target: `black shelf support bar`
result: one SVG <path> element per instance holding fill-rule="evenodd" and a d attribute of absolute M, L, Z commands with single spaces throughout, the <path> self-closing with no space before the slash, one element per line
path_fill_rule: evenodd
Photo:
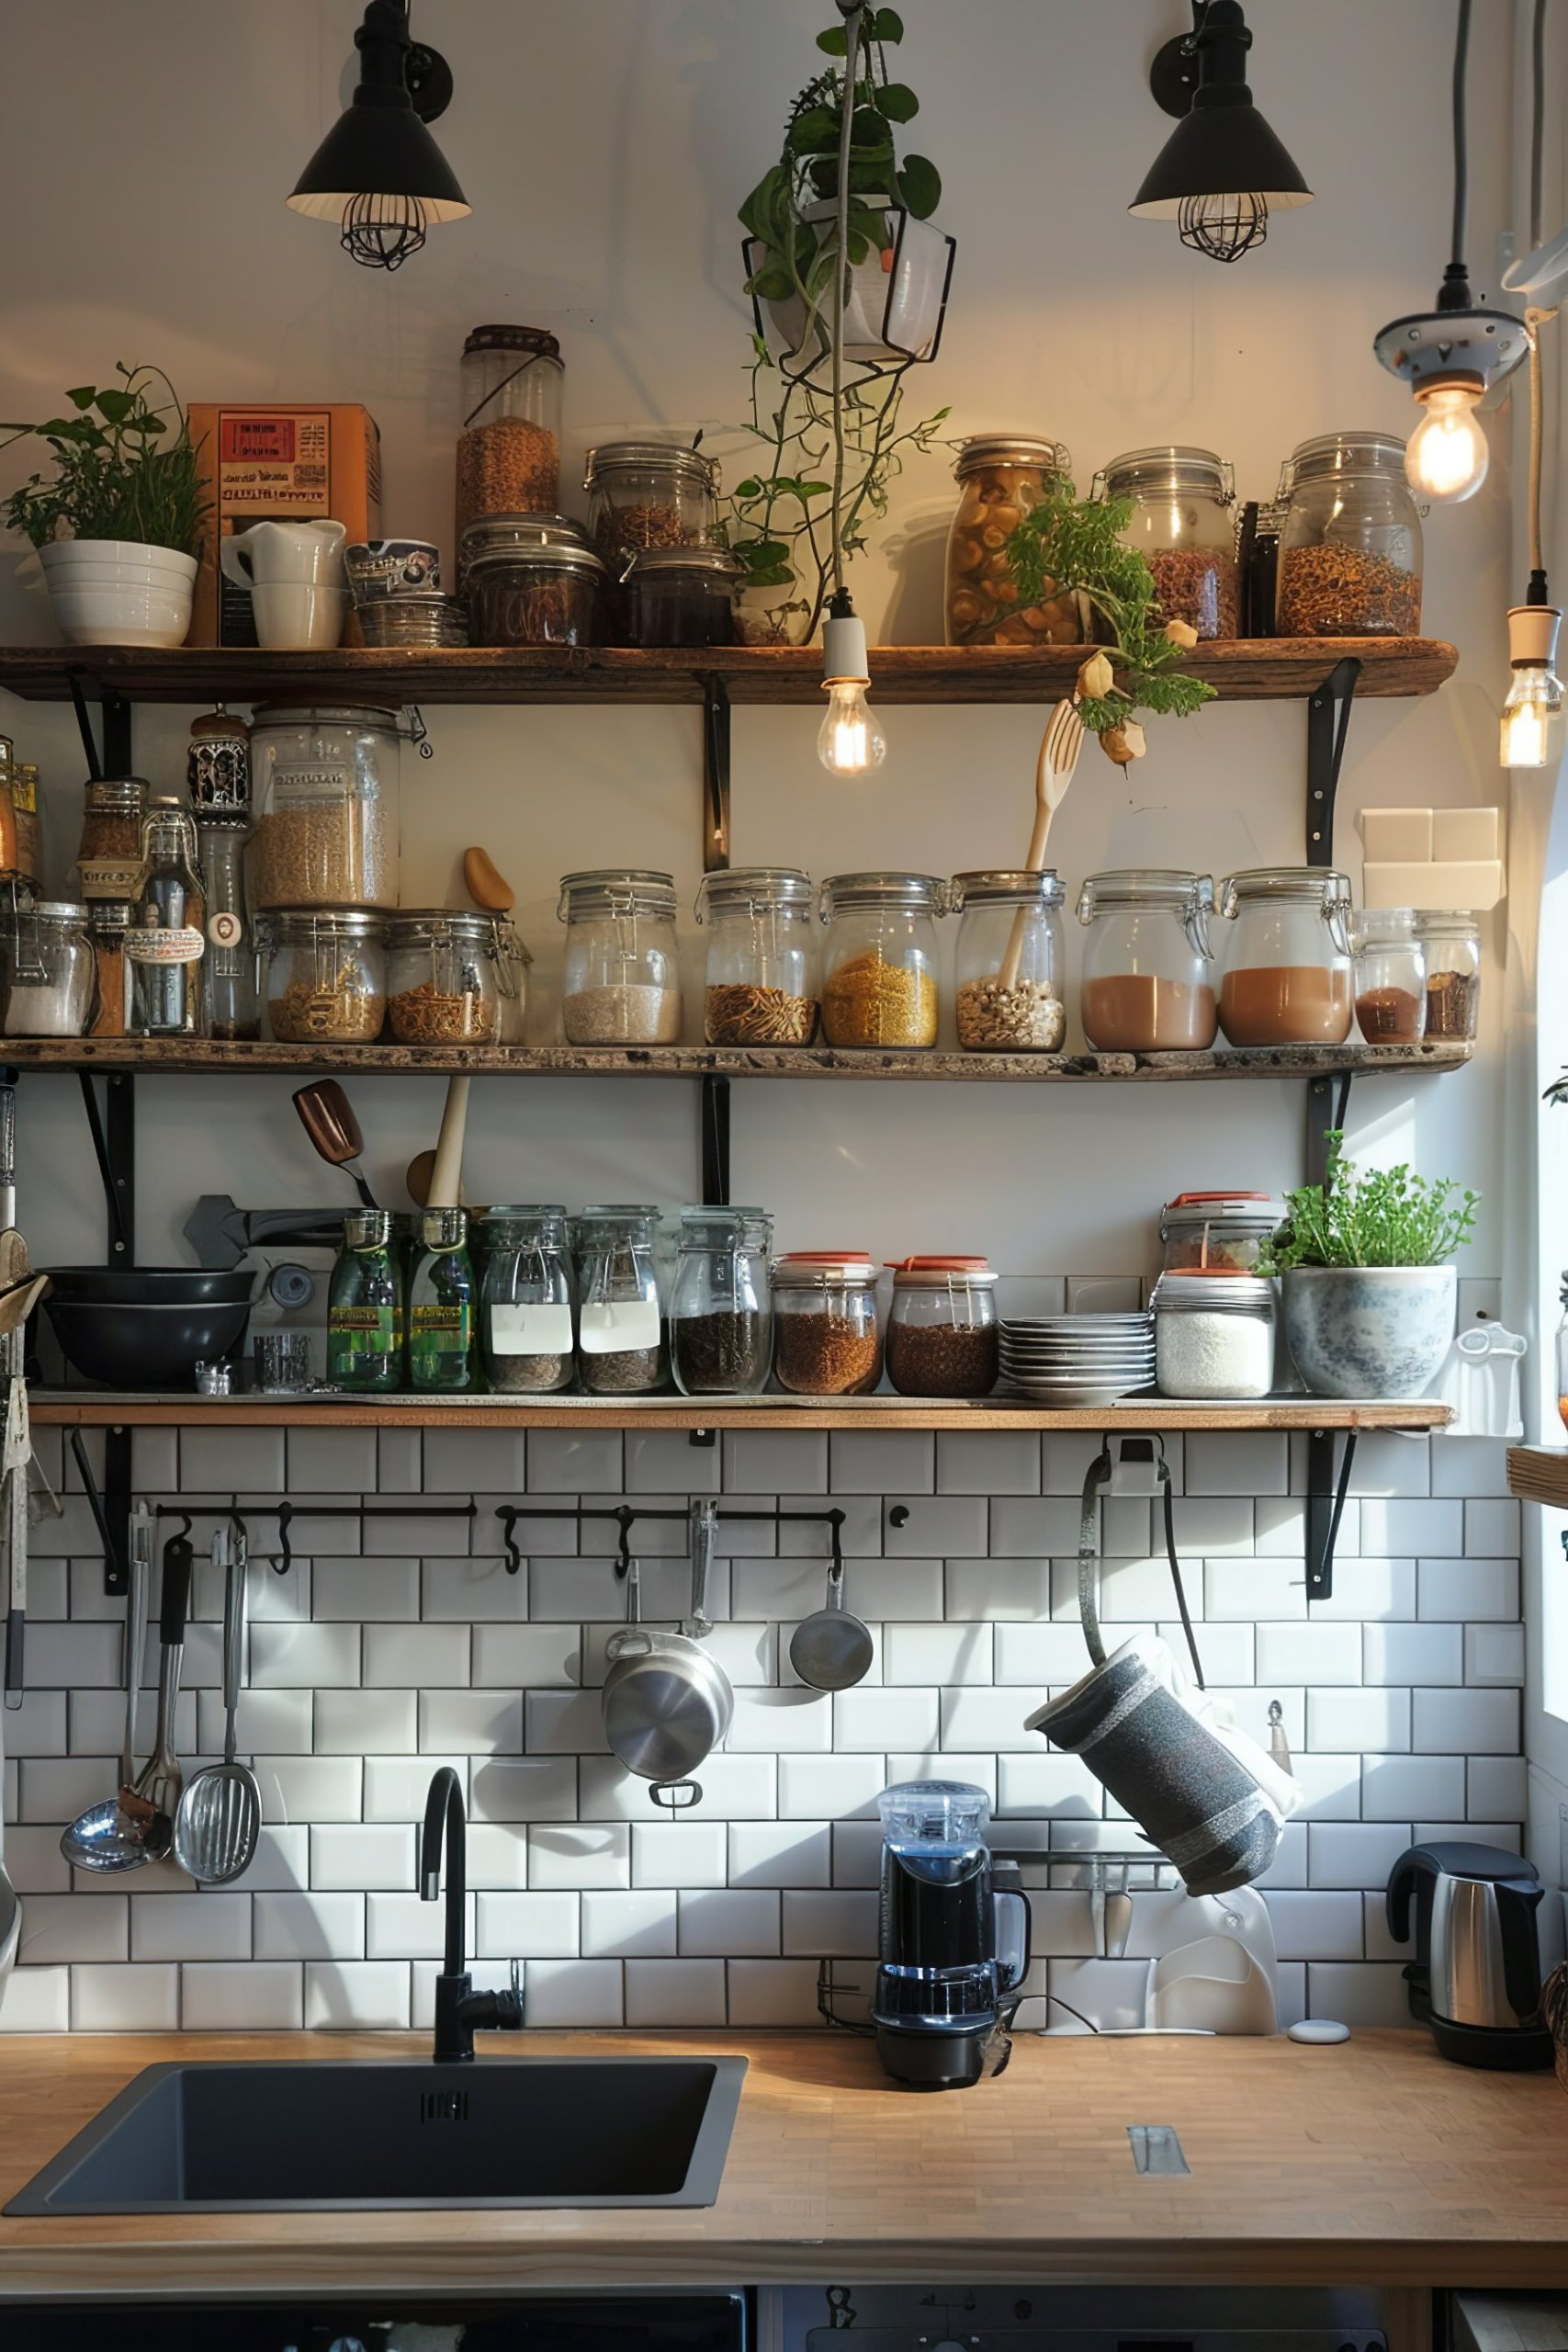
<path fill-rule="evenodd" d="M 1355 689 L 1363 667 L 1359 658 L 1348 657 L 1338 662 L 1309 699 L 1307 712 L 1307 775 L 1306 864 L 1314 866 L 1332 865 L 1335 808 Z"/>
<path fill-rule="evenodd" d="M 708 1074 L 701 1078 L 702 1168 L 702 1202 L 707 1205 L 728 1205 L 730 1199 L 730 1080 L 726 1077 Z"/>
<path fill-rule="evenodd" d="M 1345 1130 L 1354 1072 L 1346 1071 L 1338 1075 L 1337 1085 L 1332 1074 L 1320 1075 L 1307 1081 L 1307 1124 L 1304 1180 L 1310 1184 L 1321 1185 L 1326 1177 L 1328 1159 L 1327 1133 Z"/>
<path fill-rule="evenodd" d="M 1306 1546 L 1305 1583 L 1307 1601 L 1329 1599 L 1333 1594 L 1335 1552 L 1355 1456 L 1357 1431 L 1347 1432 L 1337 1480 L 1335 1474 L 1335 1434 L 1327 1430 L 1310 1430 L 1307 1442 Z"/>
<path fill-rule="evenodd" d="M 731 763 L 730 700 L 724 678 L 711 673 L 704 678 L 703 762 L 704 820 L 704 871 L 710 872 L 727 869 L 730 862 Z"/>
<path fill-rule="evenodd" d="M 123 695 L 104 692 L 100 696 L 103 734 L 103 754 L 105 774 L 111 778 L 134 774 L 132 744 L 132 704 Z"/>

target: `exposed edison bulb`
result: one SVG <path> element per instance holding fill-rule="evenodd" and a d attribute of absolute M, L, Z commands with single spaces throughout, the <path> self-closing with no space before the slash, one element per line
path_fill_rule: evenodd
<path fill-rule="evenodd" d="M 1421 494 L 1438 503 L 1459 503 L 1472 496 L 1485 480 L 1489 463 L 1489 448 L 1485 434 L 1475 411 L 1482 389 L 1479 385 L 1440 384 L 1419 396 L 1424 416 L 1407 444 L 1404 465 L 1407 481 Z"/>
<path fill-rule="evenodd" d="M 829 705 L 818 738 L 818 754 L 824 767 L 832 775 L 850 778 L 864 775 L 881 765 L 886 754 L 886 740 L 867 700 L 864 682 L 842 679 L 828 684 Z"/>
<path fill-rule="evenodd" d="M 1540 768 L 1555 763 L 1562 752 L 1564 731 L 1564 699 L 1562 684 L 1550 667 L 1530 665 L 1517 670 L 1501 715 L 1500 764 L 1508 768 Z"/>

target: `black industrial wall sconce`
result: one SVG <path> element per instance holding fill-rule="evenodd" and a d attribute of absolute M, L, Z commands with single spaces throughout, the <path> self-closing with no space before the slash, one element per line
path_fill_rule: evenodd
<path fill-rule="evenodd" d="M 452 96 L 452 76 L 442 56 L 411 38 L 409 0 L 370 0 L 355 40 L 361 57 L 361 75 L 351 103 L 312 156 L 287 203 L 304 217 L 339 221 L 342 244 L 355 261 L 371 267 L 395 269 L 424 243 L 428 227 L 466 217 L 472 209 L 426 125 L 444 111 Z"/>

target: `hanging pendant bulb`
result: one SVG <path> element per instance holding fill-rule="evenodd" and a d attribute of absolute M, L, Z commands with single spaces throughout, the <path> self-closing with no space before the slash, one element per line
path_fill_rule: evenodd
<path fill-rule="evenodd" d="M 1564 732 L 1564 692 L 1555 672 L 1555 654 L 1562 611 L 1540 603 L 1511 608 L 1508 616 L 1513 678 L 1503 709 L 1500 734 L 1500 763 L 1506 768 L 1541 768 L 1555 764 L 1562 754 Z"/>
<path fill-rule="evenodd" d="M 829 702 L 818 739 L 818 758 L 829 773 L 847 779 L 862 776 L 879 767 L 886 755 L 886 741 L 865 695 L 870 682 L 864 626 L 854 615 L 848 591 L 840 589 L 829 599 L 829 616 L 824 626 L 825 687 Z"/>
<path fill-rule="evenodd" d="M 1416 394 L 1424 414 L 1407 446 L 1404 465 L 1407 481 L 1422 496 L 1438 503 L 1456 504 L 1472 498 L 1485 480 L 1489 465 L 1489 444 L 1476 411 L 1483 387 L 1481 377 L 1438 379 Z"/>

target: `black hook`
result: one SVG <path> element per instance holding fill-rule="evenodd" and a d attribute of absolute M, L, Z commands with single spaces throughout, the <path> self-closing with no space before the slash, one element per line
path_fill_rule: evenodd
<path fill-rule="evenodd" d="M 510 1576 L 517 1576 L 521 1572 L 522 1559 L 515 1535 L 515 1523 L 519 1513 L 515 1506 L 509 1504 L 497 1507 L 496 1515 L 503 1523 L 503 1543 L 505 1556 L 505 1571 Z"/>
<path fill-rule="evenodd" d="M 836 1582 L 841 1580 L 844 1566 L 841 1538 L 841 1532 L 847 1516 L 842 1508 L 834 1508 L 827 1514 L 830 1529 L 831 1553 L 831 1574 Z"/>
<path fill-rule="evenodd" d="M 618 1507 L 615 1515 L 619 1531 L 619 1551 L 615 1572 L 617 1579 L 624 1581 L 629 1573 L 631 1564 L 629 1544 L 631 1527 L 637 1513 L 629 1507 L 624 1504 Z"/>
<path fill-rule="evenodd" d="M 278 1505 L 277 1519 L 279 1555 L 272 1559 L 271 1564 L 275 1573 L 280 1577 L 288 1573 L 293 1560 L 288 1531 L 291 1521 L 295 1514 L 292 1503 L 286 1498 Z"/>

